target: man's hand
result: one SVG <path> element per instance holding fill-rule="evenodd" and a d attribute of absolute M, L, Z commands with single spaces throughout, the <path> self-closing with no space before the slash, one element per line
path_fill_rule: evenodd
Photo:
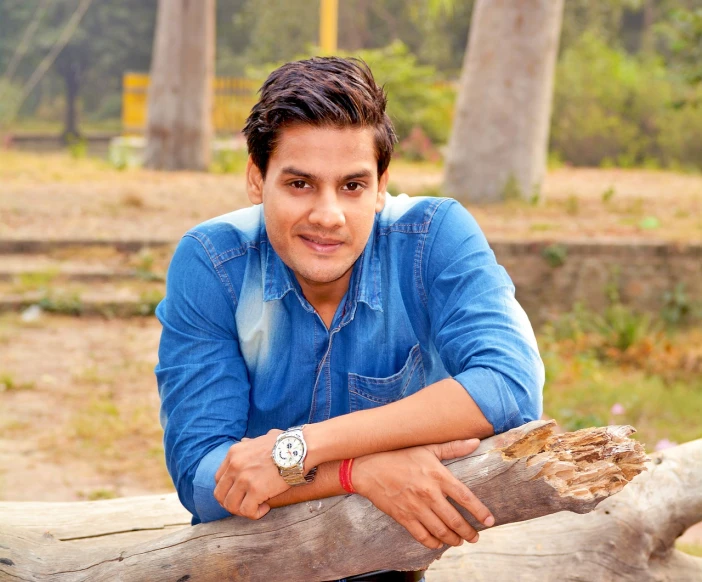
<path fill-rule="evenodd" d="M 254 439 L 244 439 L 230 448 L 223 462 L 215 475 L 216 486 L 214 492 L 215 499 L 230 513 L 258 520 L 271 510 L 266 501 L 288 490 L 290 486 L 284 481 L 270 456 L 277 437 L 282 431 L 275 428 L 266 434 Z"/>
<path fill-rule="evenodd" d="M 391 517 L 408 530 L 415 539 L 430 549 L 440 549 L 444 543 L 454 546 L 461 545 L 463 539 L 473 543 L 478 541 L 478 534 L 447 499 L 447 495 L 464 507 L 480 522 L 488 526 L 494 525 L 494 519 L 489 511 L 464 484 L 458 480 L 440 461 L 465 456 L 474 451 L 480 443 L 478 439 L 454 441 L 436 445 L 428 445 L 360 457 L 354 461 L 352 479 L 356 491 L 367 498 L 379 509 Z"/>

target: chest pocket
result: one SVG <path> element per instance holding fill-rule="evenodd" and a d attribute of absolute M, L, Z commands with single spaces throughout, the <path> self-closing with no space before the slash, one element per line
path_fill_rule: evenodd
<path fill-rule="evenodd" d="M 375 378 L 352 373 L 348 374 L 350 412 L 372 408 L 393 402 L 416 392 L 425 386 L 425 377 L 420 348 L 418 343 L 410 351 L 409 356 L 400 371 L 386 378 Z"/>

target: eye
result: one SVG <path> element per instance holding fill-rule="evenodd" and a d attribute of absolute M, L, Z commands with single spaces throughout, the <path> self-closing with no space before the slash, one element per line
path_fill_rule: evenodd
<path fill-rule="evenodd" d="M 363 184 L 362 184 L 358 182 L 348 182 L 344 187 L 345 190 L 353 192 L 357 192 L 363 189 L 364 188 Z"/>
<path fill-rule="evenodd" d="M 307 185 L 307 183 L 303 180 L 296 180 L 290 183 L 290 184 L 293 188 L 298 189 L 304 189 Z"/>

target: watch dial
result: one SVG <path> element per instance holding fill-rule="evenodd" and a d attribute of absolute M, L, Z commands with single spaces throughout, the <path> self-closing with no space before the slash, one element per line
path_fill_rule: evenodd
<path fill-rule="evenodd" d="M 298 464 L 303 455 L 304 449 L 303 443 L 298 437 L 288 436 L 278 442 L 275 451 L 275 461 L 278 466 L 284 468 L 290 468 Z"/>

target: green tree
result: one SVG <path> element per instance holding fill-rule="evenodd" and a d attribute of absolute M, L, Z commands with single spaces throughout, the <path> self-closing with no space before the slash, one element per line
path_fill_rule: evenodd
<path fill-rule="evenodd" d="M 35 90 L 24 107 L 24 111 L 35 109 L 42 96 L 53 95 L 58 91 L 57 81 L 62 82 L 65 99 L 64 135 L 79 134 L 77 114 L 79 101 L 85 102 L 86 108 L 98 114 L 102 108 L 112 115 L 118 114 L 122 73 L 128 69 L 147 70 L 150 58 L 155 17 L 155 0 L 122 0 L 115 2 L 108 0 L 93 0 L 75 32 L 58 56 L 46 77 Z M 66 23 L 78 6 L 77 0 L 54 0 L 49 7 L 17 71 L 16 82 L 27 81 L 40 62 L 56 43 Z M 0 5 L 0 70 L 4 70 L 14 53 L 13 48 L 30 21 L 37 5 L 37 0 L 30 2 L 23 0 L 3 0 Z"/>

